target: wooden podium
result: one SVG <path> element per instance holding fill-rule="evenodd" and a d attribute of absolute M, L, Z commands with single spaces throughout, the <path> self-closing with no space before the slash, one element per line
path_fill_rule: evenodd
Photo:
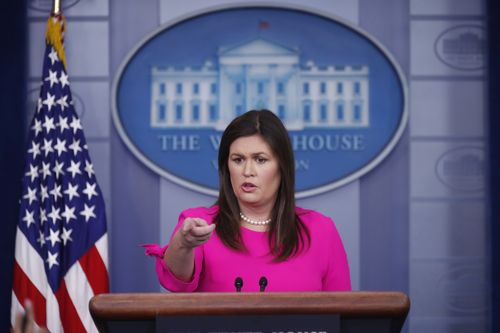
<path fill-rule="evenodd" d="M 340 332 L 389 332 L 393 333 L 400 332 L 410 308 L 409 298 L 403 293 L 397 292 L 334 292 L 276 293 L 148 293 L 126 294 L 103 294 L 93 297 L 89 304 L 90 312 L 100 332 L 158 332 L 156 322 L 159 317 L 188 317 L 195 321 L 196 317 L 217 316 L 236 316 L 327 315 L 338 316 L 340 323 Z"/>

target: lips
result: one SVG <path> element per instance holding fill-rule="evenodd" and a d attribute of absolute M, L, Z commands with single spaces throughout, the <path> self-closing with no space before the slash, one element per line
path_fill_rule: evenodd
<path fill-rule="evenodd" d="M 241 187 L 244 192 L 252 192 L 257 189 L 257 186 L 255 184 L 246 182 L 242 184 Z"/>

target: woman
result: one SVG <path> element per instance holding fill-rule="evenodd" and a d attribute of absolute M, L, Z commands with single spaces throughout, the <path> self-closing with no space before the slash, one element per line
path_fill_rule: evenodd
<path fill-rule="evenodd" d="M 218 165 L 220 184 L 219 196 L 215 205 L 209 208 L 192 208 L 182 212 L 169 244 L 163 248 L 156 245 L 147 245 L 147 254 L 157 256 L 157 273 L 161 284 L 168 290 L 185 292 L 198 291 L 300 291 L 351 290 L 348 264 L 341 239 L 331 219 L 313 211 L 295 207 L 294 191 L 295 181 L 294 157 L 288 133 L 278 117 L 268 110 L 252 110 L 234 119 L 224 131 L 219 148 Z"/>

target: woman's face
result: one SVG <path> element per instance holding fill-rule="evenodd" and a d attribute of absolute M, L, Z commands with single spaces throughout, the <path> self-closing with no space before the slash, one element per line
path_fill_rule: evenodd
<path fill-rule="evenodd" d="M 276 198 L 281 179 L 278 161 L 271 149 L 261 136 L 256 134 L 251 136 L 241 137 L 236 140 L 231 144 L 228 161 L 228 165 L 232 187 L 235 194 L 241 207 L 245 207 L 262 208 L 271 210 Z"/>

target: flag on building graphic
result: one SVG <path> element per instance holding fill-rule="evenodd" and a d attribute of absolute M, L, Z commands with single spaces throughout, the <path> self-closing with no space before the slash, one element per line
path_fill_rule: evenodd
<path fill-rule="evenodd" d="M 105 212 L 103 197 L 98 185 L 80 120 L 75 112 L 67 72 L 67 65 L 63 48 L 65 21 L 61 14 L 50 16 L 47 24 L 46 47 L 43 63 L 43 74 L 38 102 L 29 130 L 22 195 L 20 199 L 20 211 L 16 238 L 15 261 L 12 300 L 12 322 L 28 298 L 33 304 L 36 325 L 47 328 L 52 332 L 97 332 L 88 309 L 88 302 L 93 295 L 108 292 L 107 251 L 107 238 Z"/>

